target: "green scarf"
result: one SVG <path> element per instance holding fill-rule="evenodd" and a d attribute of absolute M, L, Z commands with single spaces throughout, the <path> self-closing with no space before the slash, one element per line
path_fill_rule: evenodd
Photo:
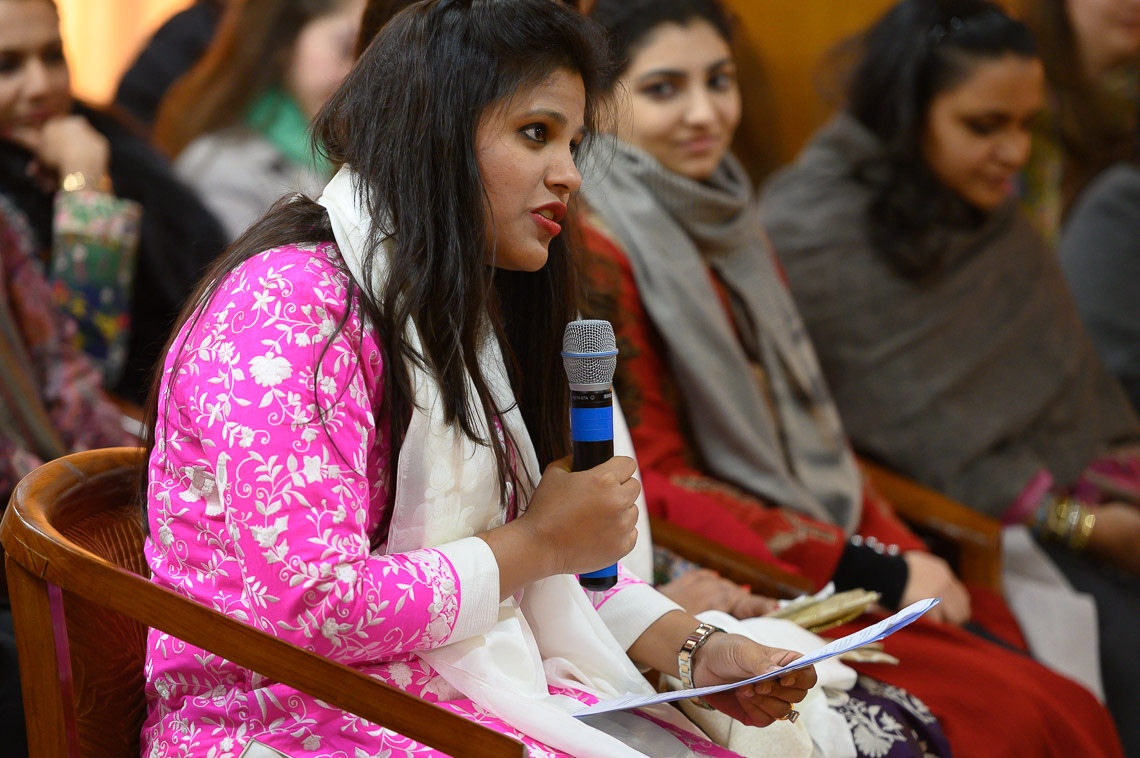
<path fill-rule="evenodd" d="M 281 87 L 272 87 L 255 100 L 248 109 L 245 119 L 246 126 L 267 139 L 291 162 L 306 169 L 315 174 L 332 177 L 332 165 L 311 148 L 309 136 L 309 121 L 294 98 Z"/>

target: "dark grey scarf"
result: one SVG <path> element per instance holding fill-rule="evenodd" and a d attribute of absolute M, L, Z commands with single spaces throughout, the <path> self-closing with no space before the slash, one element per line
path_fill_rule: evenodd
<path fill-rule="evenodd" d="M 644 306 L 666 343 L 671 367 L 692 415 L 696 441 L 712 473 L 752 493 L 852 532 L 861 517 L 861 478 L 801 320 L 779 274 L 754 210 L 749 182 L 739 163 L 729 156 L 708 183 L 699 183 L 670 172 L 646 153 L 614 140 L 611 148 L 597 151 L 607 159 L 589 175 L 582 194 L 626 249 Z M 733 315 L 726 314 L 708 273 L 711 265 L 732 293 Z M 770 383 L 777 419 L 753 374 L 749 358 L 762 366 Z"/>
<path fill-rule="evenodd" d="M 991 516 L 1000 516 L 1037 472 L 1047 468 L 1058 484 L 1070 485 L 1089 462 L 1118 443 L 1140 439 L 1140 424 L 1116 382 L 1105 369 L 1083 327 L 1055 257 L 1011 199 L 974 229 L 941 229 L 929 243 L 941 245 L 943 264 L 935 275 L 917 281 L 901 275 L 876 250 L 864 222 L 874 191 L 856 178 L 855 167 L 881 156 L 882 144 L 854 118 L 844 113 L 818 133 L 794 164 L 768 179 L 761 200 L 762 219 L 782 260 L 848 432 L 858 450 Z"/>

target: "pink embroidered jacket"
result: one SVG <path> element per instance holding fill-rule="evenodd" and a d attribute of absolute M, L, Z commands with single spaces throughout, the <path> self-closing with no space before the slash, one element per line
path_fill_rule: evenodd
<path fill-rule="evenodd" d="M 476 537 L 403 554 L 383 555 L 369 548 L 387 500 L 382 473 L 390 462 L 384 424 L 375 415 L 383 395 L 381 351 L 373 331 L 347 303 L 347 277 L 336 264 L 337 250 L 331 243 L 313 250 L 287 247 L 256 255 L 229 274 L 212 300 L 182 329 L 164 366 L 155 447 L 149 463 L 147 556 L 155 581 L 254 626 L 524 740 L 536 756 L 556 754 L 487 714 L 447 684 L 415 653 L 484 632 L 469 619 L 496 614 L 461 612 L 467 605 L 482 609 L 498 606 L 497 568 L 487 545 Z M 290 756 L 361 756 L 432 753 L 426 748 L 151 629 L 146 670 L 149 711 L 142 734 L 144 756 L 235 756 L 253 738 Z M 595 601 L 603 618 L 628 617 L 632 606 L 646 607 L 648 587 L 625 574 L 617 588 Z M 641 626 L 617 635 L 626 647 L 657 617 L 649 613 Z M 490 570 L 496 581 L 476 581 L 476 575 Z M 564 693 L 590 702 L 589 694 Z M 314 391 L 314 367 L 321 377 Z"/>

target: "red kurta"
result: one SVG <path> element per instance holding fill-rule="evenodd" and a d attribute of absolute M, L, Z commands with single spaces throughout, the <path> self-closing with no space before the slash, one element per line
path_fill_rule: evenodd
<path fill-rule="evenodd" d="M 846 542 L 842 529 L 768 503 L 708 474 L 687 429 L 693 424 L 670 370 L 665 344 L 643 308 L 631 267 L 623 251 L 600 227 L 600 222 L 586 213 L 580 219 L 587 254 L 584 267 L 590 287 L 584 316 L 612 321 L 621 353 L 614 384 L 628 422 L 639 461 L 649 512 L 719 543 L 805 577 L 819 587 L 832 577 Z M 924 701 L 939 720 L 957 756 L 1119 756 L 1123 754 L 1109 713 L 1087 690 L 1036 663 L 1024 653 L 1012 652 L 955 626 L 922 620 L 886 639 L 885 650 L 900 659 L 900 665 L 858 664 L 856 668 L 878 679 L 905 688 Z M 904 551 L 926 548 L 898 518 L 888 503 L 865 483 L 863 512 L 857 532 Z M 1026 645 L 1004 601 L 984 588 L 970 587 L 974 620 L 1023 652 Z M 873 623 L 880 618 L 870 614 L 830 633 L 839 636 Z"/>

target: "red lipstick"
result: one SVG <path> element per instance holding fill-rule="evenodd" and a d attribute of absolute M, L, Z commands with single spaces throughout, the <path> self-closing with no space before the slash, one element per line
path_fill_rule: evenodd
<path fill-rule="evenodd" d="M 558 235 L 562 228 L 559 222 L 563 220 L 567 211 L 566 205 L 558 200 L 531 210 L 531 214 L 537 225 L 552 237 Z"/>

